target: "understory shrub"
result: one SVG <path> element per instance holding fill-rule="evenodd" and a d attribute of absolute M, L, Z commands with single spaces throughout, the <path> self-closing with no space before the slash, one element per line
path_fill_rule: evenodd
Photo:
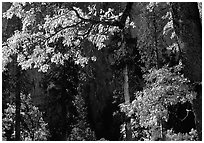
<path fill-rule="evenodd" d="M 38 108 L 32 104 L 30 95 L 27 95 L 21 94 L 21 108 L 20 112 L 21 118 L 21 127 L 20 125 L 21 130 L 20 134 L 21 136 L 21 140 L 24 141 L 42 141 L 47 140 L 48 136 L 49 136 L 49 132 L 47 128 L 47 123 L 44 122 L 42 114 L 43 114 Z M 16 108 L 15 104 L 12 104 L 8 103 L 7 105 L 7 109 L 5 109 L 4 113 L 2 116 L 2 136 L 3 140 L 15 140 L 15 112 Z"/>
<path fill-rule="evenodd" d="M 135 93 L 135 99 L 129 104 L 120 104 L 121 110 L 123 112 L 131 119 L 130 123 L 131 122 L 133 134 L 132 135 L 135 140 L 192 140 L 196 140 L 196 131 L 192 130 L 192 132 L 188 134 L 180 134 L 182 133 L 175 134 L 173 130 L 169 130 L 165 129 L 164 125 L 168 120 L 169 116 L 168 111 L 168 107 L 174 105 L 178 103 L 184 103 L 188 102 L 192 103 L 192 100 L 196 97 L 196 93 L 191 89 L 191 85 L 189 80 L 185 78 L 180 72 L 182 69 L 181 63 L 180 65 L 170 68 L 166 66 L 160 69 L 151 69 L 148 73 L 143 76 L 146 82 L 146 86 L 142 90 Z M 121 130 L 125 130 L 123 126 Z"/>

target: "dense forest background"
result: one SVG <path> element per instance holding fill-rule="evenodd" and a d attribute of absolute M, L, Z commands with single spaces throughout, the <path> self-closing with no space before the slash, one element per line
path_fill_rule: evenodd
<path fill-rule="evenodd" d="M 198 3 L 136 2 L 109 3 L 105 2 L 27 2 L 15 3 L 2 2 L 2 9 L 2 136 L 2 140 L 30 140 L 34 141 L 47 140 L 55 141 L 76 140 L 125 140 L 129 141 L 158 140 L 202 140 L 202 17 L 202 3 Z"/>

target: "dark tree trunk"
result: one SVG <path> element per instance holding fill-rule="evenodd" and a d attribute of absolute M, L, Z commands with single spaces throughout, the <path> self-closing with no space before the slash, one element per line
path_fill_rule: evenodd
<path fill-rule="evenodd" d="M 21 90 L 20 86 L 21 86 L 19 81 L 20 77 L 20 71 L 19 67 L 17 63 L 17 56 L 16 54 L 13 58 L 12 64 L 11 64 L 12 80 L 15 85 L 14 88 L 13 88 L 9 90 L 15 94 L 15 102 L 16 106 L 15 117 L 15 139 L 16 141 L 20 141 L 20 108 L 21 104 L 20 95 Z M 11 19 L 2 18 L 2 40 L 4 41 L 12 35 L 15 30 L 20 30 L 22 25 L 21 20 L 15 16 Z M 11 7 L 12 3 L 8 2 L 3 2 L 2 5 L 2 12 L 5 12 Z"/>
<path fill-rule="evenodd" d="M 197 96 L 195 100 L 193 102 L 193 108 L 194 110 L 196 127 L 198 132 L 199 140 L 202 140 L 202 96 L 202 91 L 201 84 L 200 84 L 202 80 L 202 27 L 197 3 L 172 3 L 172 7 L 173 21 L 174 26 L 179 42 L 182 54 L 181 56 L 183 65 L 184 65 L 184 73 L 185 77 L 189 78 L 196 86 L 195 91 L 197 92 Z"/>
<path fill-rule="evenodd" d="M 20 92 L 18 90 L 20 89 L 16 89 L 16 102 L 15 100 L 16 106 L 16 113 L 15 111 L 16 116 L 14 117 L 16 117 L 15 122 L 16 120 L 15 127 L 15 139 L 16 141 L 20 141 L 20 101 L 21 103 L 20 98 Z"/>
<path fill-rule="evenodd" d="M 13 63 L 13 70 L 15 71 L 13 71 L 15 86 L 15 103 L 16 107 L 15 116 L 15 139 L 16 141 L 20 141 L 20 108 L 21 104 L 20 93 L 20 87 L 19 83 L 20 85 L 19 79 L 20 75 L 19 74 L 19 68 L 17 64 L 17 55 L 15 55 Z"/>
<path fill-rule="evenodd" d="M 157 36 L 158 38 L 157 34 L 158 32 L 156 20 L 156 15 L 154 7 L 153 9 L 153 20 L 154 34 L 154 48 L 156 56 L 157 64 L 156 66 L 157 68 L 158 69 L 162 67 L 159 57 L 158 48 L 158 41 Z"/>

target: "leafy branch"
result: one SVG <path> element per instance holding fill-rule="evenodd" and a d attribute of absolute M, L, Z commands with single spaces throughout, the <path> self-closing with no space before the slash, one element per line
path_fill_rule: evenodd
<path fill-rule="evenodd" d="M 66 26 L 58 30 L 53 34 L 50 36 L 45 39 L 48 40 L 53 37 L 57 34 L 63 30 L 68 28 L 72 28 L 77 26 L 83 22 L 84 21 L 81 21 L 75 24 Z"/>
<path fill-rule="evenodd" d="M 82 20 L 82 21 L 89 22 L 93 24 L 100 24 L 113 26 L 117 26 L 121 29 L 123 29 L 125 25 L 126 20 L 130 13 L 133 3 L 131 2 L 129 2 L 129 4 L 128 2 L 124 11 L 120 20 L 119 21 L 115 20 L 117 21 L 100 21 L 92 19 L 88 19 L 84 18 L 81 16 L 80 15 L 76 9 L 72 7 L 71 10 L 73 10 L 78 18 Z"/>
<path fill-rule="evenodd" d="M 91 31 L 94 25 L 102 24 L 104 25 L 113 26 L 117 26 L 121 29 L 123 29 L 125 27 L 125 23 L 127 18 L 130 14 L 131 9 L 133 4 L 134 3 L 130 2 L 128 3 L 127 3 L 126 7 L 119 21 L 118 20 L 114 21 L 102 21 L 91 19 L 87 19 L 81 16 L 77 10 L 73 7 L 70 9 L 75 12 L 76 16 L 82 21 L 80 21 L 72 25 L 69 25 L 59 29 L 53 34 L 46 38 L 46 40 L 48 40 L 56 35 L 60 32 L 64 30 L 64 29 L 76 27 L 77 26 L 84 22 L 88 22 L 92 24 L 91 25 L 85 33 L 80 35 L 79 33 L 78 36 L 84 36 L 88 35 Z"/>
<path fill-rule="evenodd" d="M 101 24 L 105 25 L 118 26 L 120 25 L 120 22 L 118 21 L 100 21 L 92 19 L 88 19 L 84 18 L 81 16 L 80 15 L 77 10 L 72 7 L 71 11 L 72 10 L 73 10 L 78 18 L 82 20 L 82 21 L 89 22 L 93 24 Z"/>
<path fill-rule="evenodd" d="M 89 34 L 91 31 L 94 25 L 95 24 L 90 24 L 92 25 L 88 28 L 89 29 L 85 31 L 84 34 L 78 34 L 78 36 L 83 36 L 81 37 L 85 36 L 89 35 Z"/>

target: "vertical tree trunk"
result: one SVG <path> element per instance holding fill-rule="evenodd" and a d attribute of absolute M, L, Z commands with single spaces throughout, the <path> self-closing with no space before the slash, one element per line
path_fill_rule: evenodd
<path fill-rule="evenodd" d="M 153 20 L 154 34 L 154 48 L 156 56 L 157 64 L 156 62 L 157 65 L 156 66 L 158 70 L 162 65 L 160 63 L 159 58 L 158 47 L 157 32 L 157 26 L 156 19 L 155 8 L 153 8 Z"/>
<path fill-rule="evenodd" d="M 14 117 L 16 117 L 15 122 L 16 120 L 15 125 L 15 139 L 16 141 L 20 141 L 20 101 L 21 103 L 20 98 L 20 94 L 19 89 L 16 89 L 16 98 L 15 102 L 16 104 L 16 111 L 15 112 L 16 116 Z"/>
<path fill-rule="evenodd" d="M 129 88 L 128 77 L 128 68 L 127 64 L 126 64 L 123 71 L 124 77 L 124 92 L 125 104 L 129 104 L 130 102 Z M 131 141 L 132 139 L 132 134 L 131 125 L 129 117 L 126 117 L 126 139 L 127 141 Z"/>
<path fill-rule="evenodd" d="M 202 140 L 202 91 L 201 84 L 200 84 L 202 80 L 202 27 L 197 3 L 172 3 L 172 8 L 173 22 L 176 33 L 178 37 L 179 42 L 182 54 L 181 56 L 183 65 L 184 65 L 184 75 L 191 80 L 191 82 L 195 83 L 196 85 L 195 91 L 197 92 L 197 96 L 195 100 L 193 102 L 193 108 L 194 110 L 196 127 L 198 132 L 199 140 Z M 200 88 L 197 87 L 200 86 Z"/>
<path fill-rule="evenodd" d="M 13 62 L 13 74 L 15 81 L 14 79 L 15 85 L 15 103 L 16 107 L 15 114 L 15 139 L 16 141 L 20 141 L 20 108 L 21 104 L 20 93 L 20 85 L 19 78 L 20 74 L 19 76 L 19 71 L 17 63 L 17 55 L 15 55 Z"/>
<path fill-rule="evenodd" d="M 20 107 L 21 103 L 20 98 L 20 93 L 21 89 L 20 88 L 19 76 L 19 71 L 17 63 L 17 56 L 16 54 L 13 58 L 13 61 L 11 65 L 12 79 L 13 77 L 12 81 L 14 84 L 14 89 L 10 89 L 10 92 L 14 92 L 15 96 L 16 111 L 15 112 L 15 139 L 16 141 L 20 141 Z M 12 23 L 13 24 L 8 24 L 8 19 L 4 18 L 2 20 L 2 40 L 5 41 L 6 41 L 6 39 L 10 37 L 15 30 L 20 30 L 21 24 L 20 19 L 14 16 L 11 20 L 16 22 L 16 24 Z M 2 5 L 2 12 L 5 12 L 11 7 L 12 3 L 8 2 L 3 2 Z"/>
<path fill-rule="evenodd" d="M 125 103 L 129 104 L 130 102 L 129 89 L 128 76 L 128 70 L 127 63 L 124 68 L 123 75 L 124 73 L 124 93 Z"/>

